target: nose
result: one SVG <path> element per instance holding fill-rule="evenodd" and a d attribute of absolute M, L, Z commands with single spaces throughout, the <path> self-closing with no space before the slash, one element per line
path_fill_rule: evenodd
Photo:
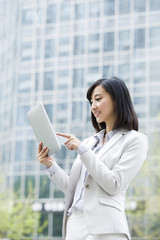
<path fill-rule="evenodd" d="M 95 102 L 92 102 L 91 108 L 90 108 L 92 112 L 97 108 L 97 106 Z"/>

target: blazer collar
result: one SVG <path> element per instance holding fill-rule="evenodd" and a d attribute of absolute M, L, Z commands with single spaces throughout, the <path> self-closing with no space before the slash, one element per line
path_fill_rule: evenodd
<path fill-rule="evenodd" d="M 121 137 L 123 135 L 127 134 L 129 130 L 125 129 L 121 129 L 117 131 L 112 137 L 99 152 L 98 154 L 100 158 L 104 155 L 103 154 L 107 152 Z M 92 149 L 97 143 L 98 139 L 94 137 L 98 134 L 96 134 L 92 137 L 91 138 L 87 145 Z"/>

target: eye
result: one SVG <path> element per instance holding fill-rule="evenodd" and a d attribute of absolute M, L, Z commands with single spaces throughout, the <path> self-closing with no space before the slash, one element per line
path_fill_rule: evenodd
<path fill-rule="evenodd" d="M 96 98 L 96 101 L 100 101 L 102 99 L 100 98 Z"/>

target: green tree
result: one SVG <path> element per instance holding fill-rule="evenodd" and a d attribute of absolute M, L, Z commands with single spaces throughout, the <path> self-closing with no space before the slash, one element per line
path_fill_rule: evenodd
<path fill-rule="evenodd" d="M 160 240 L 160 223 L 159 225 L 160 219 L 160 150 L 159 146 L 160 138 L 160 134 L 154 133 L 150 140 L 149 148 L 148 159 L 143 166 L 141 171 L 133 182 L 132 186 L 132 190 L 134 194 L 135 198 L 137 202 L 137 206 L 135 210 L 128 210 L 127 213 L 128 219 L 129 217 L 130 226 L 132 226 L 131 232 L 133 237 L 137 237 L 149 240 L 155 239 Z"/>
<path fill-rule="evenodd" d="M 11 240 L 15 240 L 32 239 L 33 235 L 34 237 L 37 231 L 38 232 L 40 236 L 44 229 L 48 224 L 49 223 L 46 221 L 42 223 L 44 224 L 40 224 L 40 218 L 41 216 L 39 212 L 33 212 L 32 207 L 32 202 L 30 198 L 24 199 L 23 201 L 21 200 L 17 200 L 16 195 L 15 193 L 14 196 L 11 200 L 9 197 L 9 190 L 3 190 L 5 191 L 1 191 L 0 206 L 0 238 L 7 238 Z M 0 184 L 2 190 L 3 186 L 4 185 Z"/>

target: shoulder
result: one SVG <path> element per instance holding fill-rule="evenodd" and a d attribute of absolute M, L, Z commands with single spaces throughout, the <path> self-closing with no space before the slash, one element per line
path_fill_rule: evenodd
<path fill-rule="evenodd" d="M 147 139 L 147 136 L 144 134 L 140 132 L 133 130 L 129 131 L 127 131 L 128 138 L 129 137 L 140 139 Z"/>
<path fill-rule="evenodd" d="M 146 135 L 140 132 L 133 130 L 129 131 L 126 133 L 126 139 L 128 139 L 130 143 L 135 143 L 137 145 L 144 146 L 148 146 L 148 139 Z"/>

